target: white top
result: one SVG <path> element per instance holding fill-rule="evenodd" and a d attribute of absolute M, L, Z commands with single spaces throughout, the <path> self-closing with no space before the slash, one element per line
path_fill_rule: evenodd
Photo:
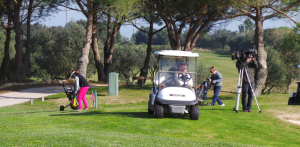
<path fill-rule="evenodd" d="M 159 51 L 155 51 L 154 54 L 162 55 L 171 56 L 177 56 L 192 57 L 199 57 L 199 54 L 197 53 L 192 53 L 191 51 L 187 51 L 173 50 L 163 50 Z"/>
<path fill-rule="evenodd" d="M 77 76 L 75 76 L 75 86 L 74 89 L 76 94 L 78 92 L 80 88 L 79 83 L 79 77 Z"/>

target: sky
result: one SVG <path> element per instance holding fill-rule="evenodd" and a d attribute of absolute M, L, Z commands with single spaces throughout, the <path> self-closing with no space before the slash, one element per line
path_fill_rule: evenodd
<path fill-rule="evenodd" d="M 51 26 L 65 26 L 65 25 L 67 21 L 66 13 L 66 9 L 64 8 L 63 7 L 62 11 L 50 17 L 46 18 L 46 20 L 40 23 L 50 27 Z M 286 27 L 293 27 L 295 26 L 292 22 L 287 19 L 281 19 L 279 20 L 266 20 L 263 25 L 264 30 L 265 29 L 271 28 Z M 218 27 L 218 29 L 224 29 L 224 28 L 231 31 L 238 31 L 238 25 L 243 24 L 243 21 L 247 18 L 240 18 L 229 23 L 228 22 L 226 26 Z M 132 36 L 133 32 L 136 32 L 136 29 L 131 25 L 122 25 L 120 29 L 121 36 L 125 36 L 129 38 Z M 68 13 L 68 21 L 76 21 L 81 19 L 86 20 L 85 16 L 80 12 L 72 11 L 74 10 L 69 10 Z M 142 22 L 142 20 L 138 20 L 138 26 L 142 25 L 146 27 L 148 26 L 146 22 Z M 295 18 L 292 18 L 298 22 L 300 21 L 300 17 L 299 16 Z M 163 26 L 159 26 L 155 25 L 154 27 L 158 29 Z"/>

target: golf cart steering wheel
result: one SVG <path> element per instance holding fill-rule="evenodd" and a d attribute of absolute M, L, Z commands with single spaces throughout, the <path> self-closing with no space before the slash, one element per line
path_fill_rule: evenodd
<path fill-rule="evenodd" d="M 190 74 L 184 75 L 183 73 L 179 73 L 178 76 L 178 80 L 182 82 L 189 82 L 187 81 L 191 80 L 191 75 Z"/>

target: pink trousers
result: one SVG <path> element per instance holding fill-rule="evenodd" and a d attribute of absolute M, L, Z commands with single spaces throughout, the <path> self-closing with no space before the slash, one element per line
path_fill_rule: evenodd
<path fill-rule="evenodd" d="M 82 110 L 82 100 L 85 106 L 85 109 L 88 109 L 88 106 L 85 96 L 89 88 L 90 87 L 81 87 L 78 93 L 78 98 L 79 108 L 77 109 Z"/>

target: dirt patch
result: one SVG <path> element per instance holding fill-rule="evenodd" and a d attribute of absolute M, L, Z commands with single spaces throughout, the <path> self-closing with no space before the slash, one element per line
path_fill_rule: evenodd
<path fill-rule="evenodd" d="M 124 97 L 118 96 L 108 96 L 104 97 L 101 97 L 97 99 L 99 100 L 100 98 L 100 102 L 103 104 L 113 105 L 118 104 L 132 104 L 141 102 L 145 102 L 149 100 L 148 99 L 143 97 L 138 98 L 134 98 L 130 97 L 132 98 L 125 96 Z"/>
<path fill-rule="evenodd" d="M 103 96 L 98 96 L 97 99 L 98 107 L 99 107 L 104 104 L 109 105 L 127 104 L 132 104 L 141 102 L 145 102 L 149 100 L 148 99 L 143 97 L 137 98 L 131 98 L 124 96 L 126 97 L 116 96 L 107 96 L 101 97 Z M 66 106 L 67 105 L 69 104 L 69 99 L 66 97 L 62 98 L 54 99 L 49 100 L 49 102 L 56 103 L 54 104 L 58 107 L 62 105 Z M 84 97 L 86 97 L 87 102 L 89 106 L 93 106 L 93 100 L 91 95 L 88 94 Z"/>
<path fill-rule="evenodd" d="M 299 110 L 300 108 L 290 107 L 285 107 L 284 110 L 273 110 L 275 109 L 269 110 L 265 110 L 268 112 L 269 112 L 277 117 L 282 120 L 295 124 L 300 126 L 300 117 Z"/>

